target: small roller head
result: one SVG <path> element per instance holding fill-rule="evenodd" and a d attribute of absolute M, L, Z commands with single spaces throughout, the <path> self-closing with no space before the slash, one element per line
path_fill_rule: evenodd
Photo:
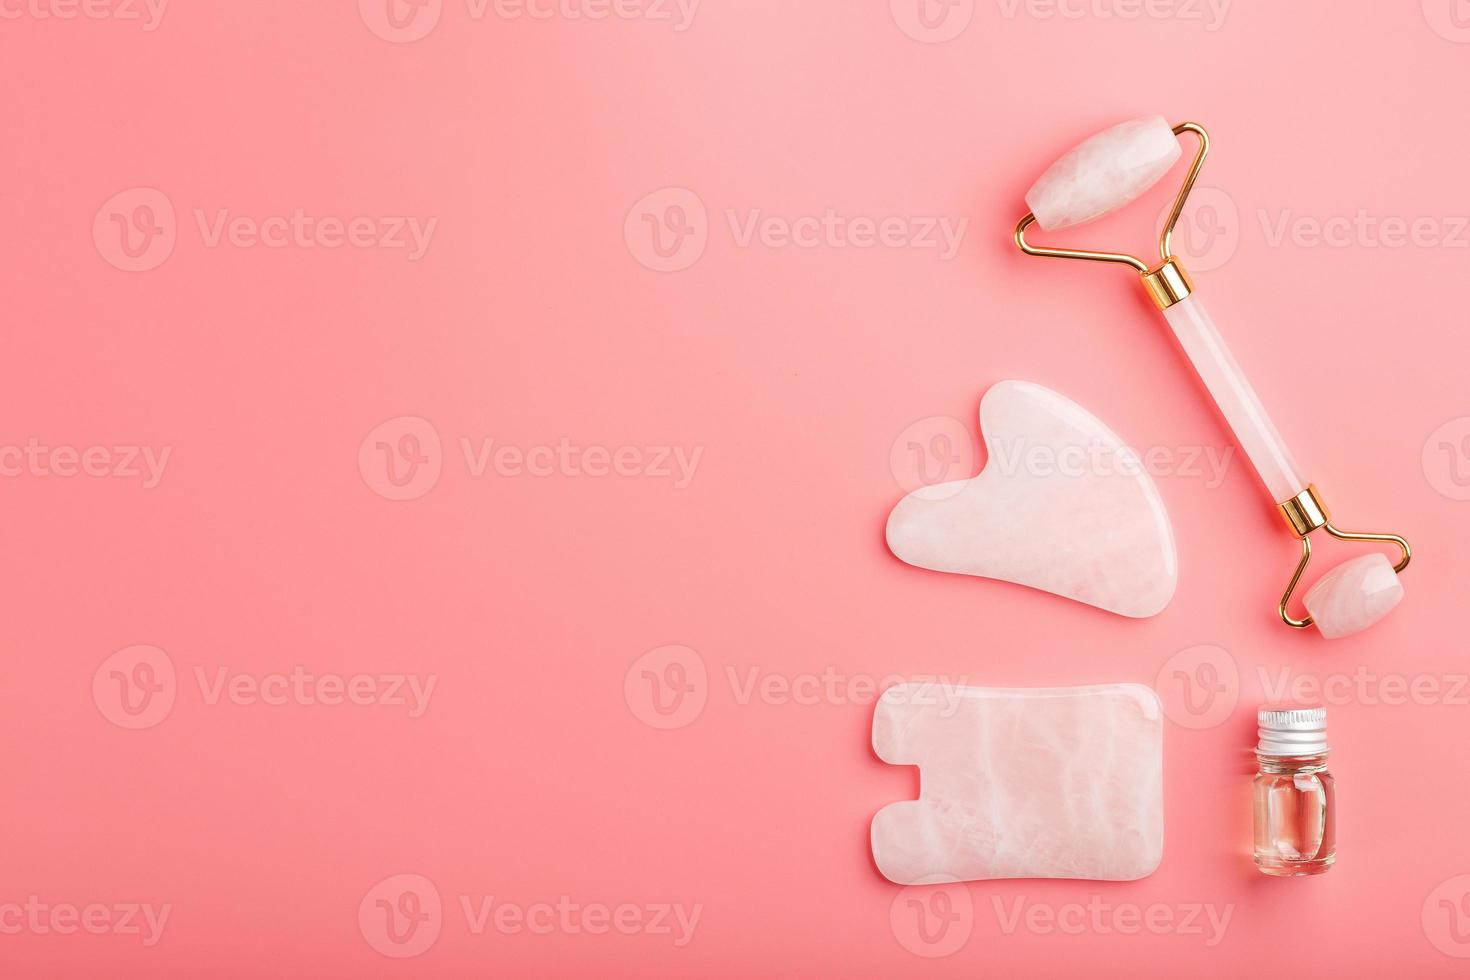
<path fill-rule="evenodd" d="M 1026 196 L 1026 202 L 1042 230 L 1057 230 L 1094 220 L 1138 198 L 1167 173 L 1183 151 L 1169 124 L 1162 116 L 1127 121 L 1091 137 L 1057 160 L 1035 183 Z"/>
<path fill-rule="evenodd" d="M 1404 596 L 1403 586 L 1389 558 L 1381 553 L 1372 553 L 1340 564 L 1323 575 L 1304 596 L 1303 603 L 1321 634 L 1328 639 L 1350 635 L 1366 629 L 1384 617 L 1397 606 Z"/>

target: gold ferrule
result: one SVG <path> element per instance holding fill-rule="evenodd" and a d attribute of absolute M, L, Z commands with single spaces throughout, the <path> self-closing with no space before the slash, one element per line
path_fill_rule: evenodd
<path fill-rule="evenodd" d="M 1331 516 L 1314 485 L 1309 485 L 1305 490 L 1279 505 L 1282 514 L 1295 535 L 1302 539 L 1314 531 L 1329 524 Z"/>
<path fill-rule="evenodd" d="M 1159 265 L 1142 273 L 1141 278 L 1148 293 L 1160 310 L 1167 309 L 1189 296 L 1193 290 L 1193 281 L 1173 257 L 1165 260 Z"/>

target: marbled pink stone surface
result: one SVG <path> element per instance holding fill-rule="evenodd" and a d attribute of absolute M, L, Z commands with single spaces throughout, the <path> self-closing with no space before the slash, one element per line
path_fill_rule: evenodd
<path fill-rule="evenodd" d="M 905 562 L 928 569 L 993 578 L 1040 589 L 1129 617 L 1147 617 L 1159 613 L 1172 598 L 1177 582 L 1177 560 L 1171 525 L 1157 489 L 1133 452 L 1108 428 L 1079 406 L 1049 389 L 1028 382 L 1006 381 L 994 385 L 981 400 L 980 422 L 989 458 L 983 472 L 971 479 L 923 487 L 900 500 L 888 518 L 886 536 L 891 551 Z"/>
<path fill-rule="evenodd" d="M 1325 638 L 1339 638 L 1359 632 L 1376 623 L 1396 607 L 1404 596 L 1403 586 L 1390 561 L 1384 553 L 1373 553 L 1344 562 L 1323 575 L 1307 592 L 1303 601 L 1317 628 Z"/>
<path fill-rule="evenodd" d="M 1155 691 L 1136 683 L 1041 689 L 999 689 L 911 683 L 888 688 L 876 704 L 872 733 L 873 750 L 886 763 L 920 767 L 920 798 L 888 804 L 873 817 L 870 835 L 873 858 L 883 876 L 901 885 L 948 879 L 1052 878 L 1131 880 L 1147 876 L 1158 867 L 1163 849 L 1162 715 Z"/>
<path fill-rule="evenodd" d="M 1191 295 L 1164 310 L 1164 317 L 1262 480 L 1274 502 L 1279 503 L 1289 500 L 1307 488 L 1310 482 L 1302 477 L 1289 449 L 1224 339 L 1197 295 Z"/>
<path fill-rule="evenodd" d="M 1165 175 L 1181 155 L 1182 147 L 1167 121 L 1162 116 L 1126 121 L 1085 140 L 1049 167 L 1027 193 L 1025 200 L 1043 230 L 1055 230 L 1092 221 L 1134 200 Z"/>

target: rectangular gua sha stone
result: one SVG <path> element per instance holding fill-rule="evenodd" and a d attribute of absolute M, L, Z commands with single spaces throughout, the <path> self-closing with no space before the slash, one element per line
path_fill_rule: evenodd
<path fill-rule="evenodd" d="M 1037 689 L 1004 689 L 909 683 L 887 688 L 875 707 L 872 734 L 873 751 L 886 763 L 920 767 L 920 798 L 888 804 L 873 817 L 870 844 L 877 868 L 890 880 L 900 884 L 1015 878 L 1130 880 L 1151 875 L 1161 860 L 1163 843 L 1162 716 L 1158 697 L 1149 687 L 1133 684 Z"/>

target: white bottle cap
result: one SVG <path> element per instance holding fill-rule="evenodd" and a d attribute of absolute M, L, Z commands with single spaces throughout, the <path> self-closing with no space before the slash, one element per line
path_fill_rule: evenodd
<path fill-rule="evenodd" d="M 1327 752 L 1325 707 L 1275 707 L 1258 709 L 1259 741 L 1257 752 L 1262 755 L 1287 757 L 1319 755 Z"/>

